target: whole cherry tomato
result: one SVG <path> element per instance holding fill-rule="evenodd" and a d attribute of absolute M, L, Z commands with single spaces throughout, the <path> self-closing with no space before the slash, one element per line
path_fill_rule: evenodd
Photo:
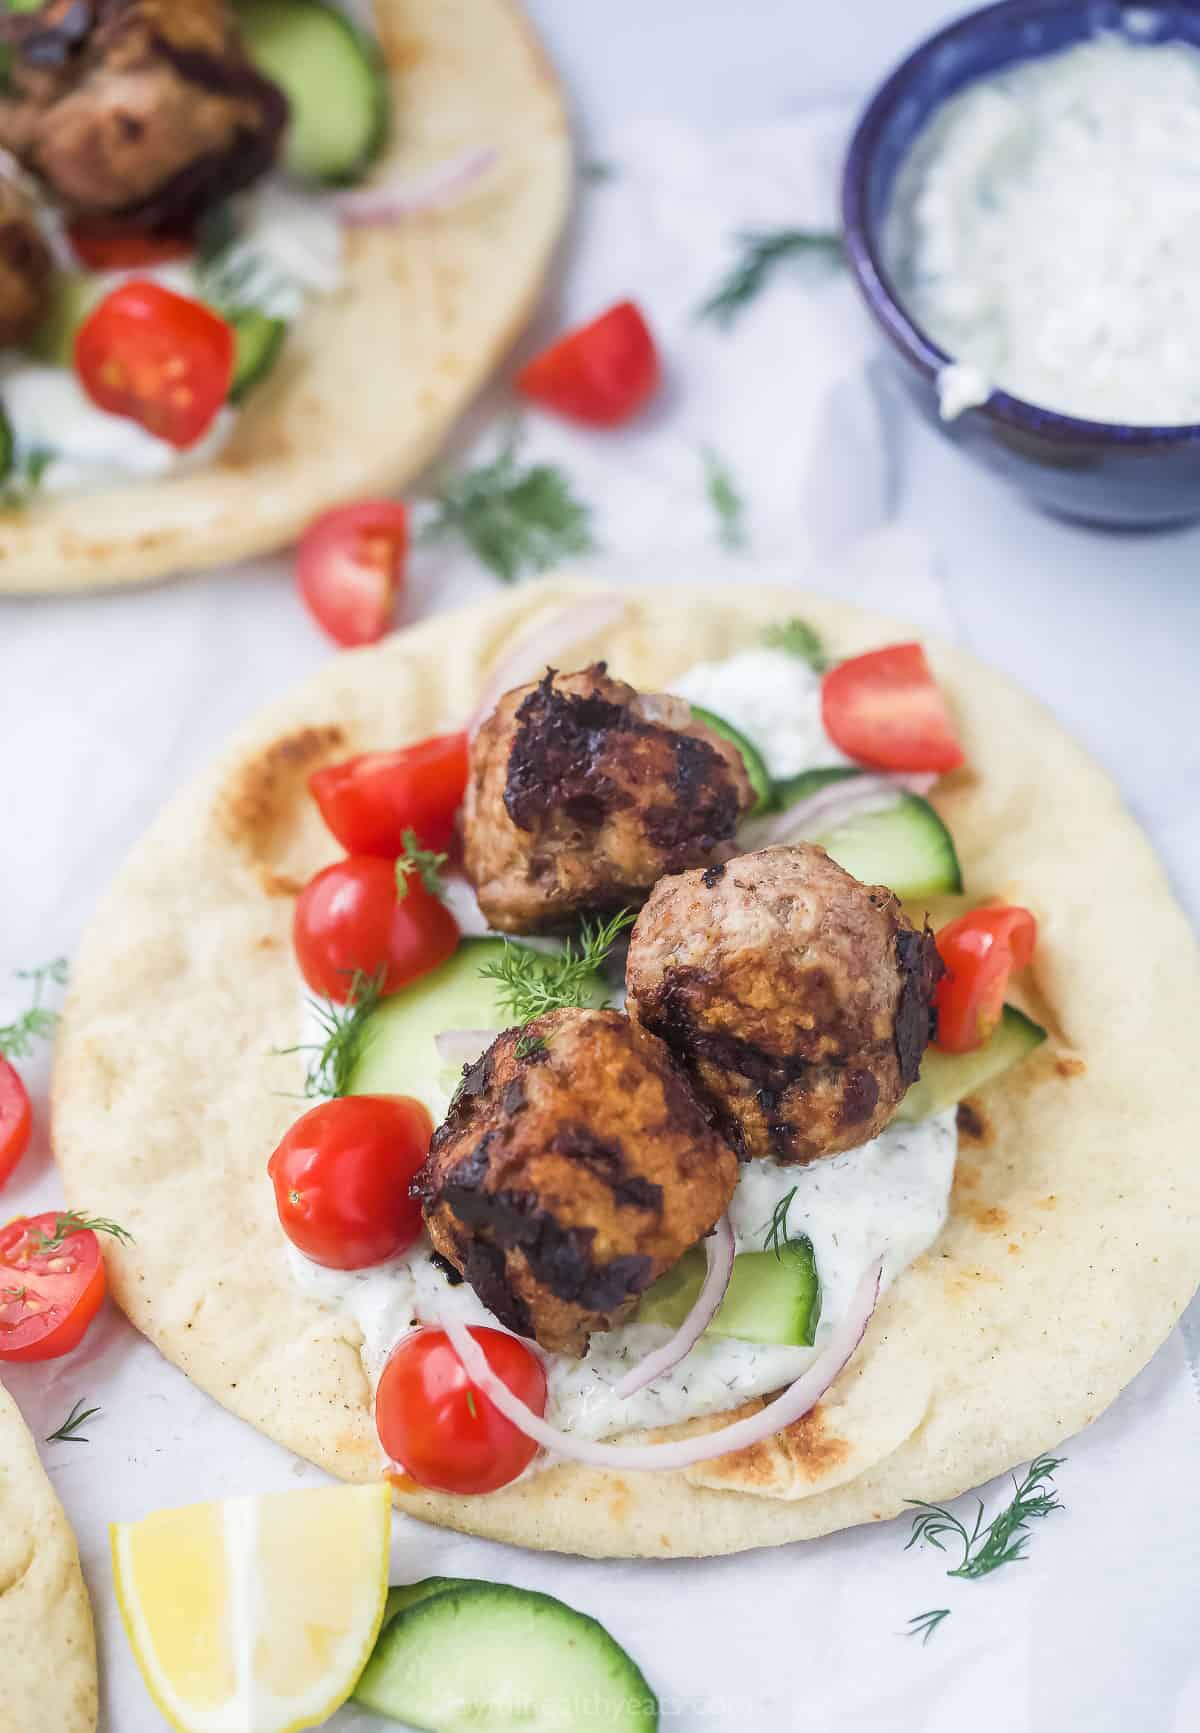
<path fill-rule="evenodd" d="M 937 948 L 947 971 L 936 989 L 937 1030 L 936 1045 L 947 1052 L 968 1052 L 984 1044 L 999 1023 L 1010 976 L 1028 966 L 1035 947 L 1037 930 L 1035 916 L 1020 906 L 980 908 L 953 920 L 936 935 Z"/>
<path fill-rule="evenodd" d="M 103 410 L 133 420 L 174 447 L 185 450 L 203 437 L 227 399 L 234 369 L 236 342 L 232 327 L 208 307 L 148 279 L 130 279 L 111 291 L 88 314 L 75 337 L 75 367 L 84 391 Z"/>
<path fill-rule="evenodd" d="M 658 389 L 661 371 L 655 340 L 641 312 L 631 300 L 617 304 L 586 325 L 569 332 L 529 362 L 516 377 L 516 388 L 524 395 L 578 422 L 599 426 L 615 426 L 631 418 Z"/>
<path fill-rule="evenodd" d="M 825 673 L 822 684 L 822 718 L 827 735 L 846 755 L 862 765 L 887 771 L 946 772 L 965 762 L 942 692 L 935 683 L 922 647 L 916 643 L 899 644 L 847 659 Z"/>
<path fill-rule="evenodd" d="M 326 511 L 306 528 L 299 543 L 296 572 L 301 596 L 317 623 L 340 645 L 353 647 L 376 642 L 388 628 L 403 580 L 408 542 L 407 514 L 402 504 L 384 500 L 368 500 Z"/>
<path fill-rule="evenodd" d="M 380 992 L 387 995 L 443 963 L 456 950 L 460 934 L 456 920 L 439 898 L 427 889 L 416 870 L 404 874 L 405 895 L 398 895 L 397 868 L 392 862 L 373 856 L 353 855 L 322 870 L 306 886 L 297 901 L 293 919 L 293 942 L 301 972 L 311 991 L 342 1004 L 352 996 L 356 974 L 380 981 Z"/>
<path fill-rule="evenodd" d="M 404 1096 L 352 1095 L 326 1101 L 308 1111 L 290 1128 L 268 1162 L 281 1226 L 291 1242 L 310 1260 L 330 1268 L 352 1270 L 380 1263 L 409 1249 L 421 1233 L 421 1203 L 410 1194 L 410 1185 L 428 1153 L 433 1127 L 429 1113 L 420 1101 Z"/>
<path fill-rule="evenodd" d="M 438 851 L 447 849 L 454 835 L 454 819 L 465 793 L 468 770 L 468 740 L 465 732 L 433 737 L 412 746 L 388 752 L 368 753 L 318 770 L 309 777 L 309 787 L 329 830 L 348 853 L 398 857 L 404 850 L 404 832 L 411 830 L 425 849 Z"/>
<path fill-rule="evenodd" d="M 532 1460 L 539 1447 L 501 1414 L 470 1380 L 443 1330 L 423 1327 L 402 1339 L 385 1366 L 376 1394 L 376 1427 L 385 1452 L 422 1486 L 462 1494 L 484 1494 L 515 1481 Z M 538 1416 L 545 1414 L 546 1376 L 539 1358 L 521 1340 L 491 1327 L 471 1327 L 471 1333 L 484 1352 L 491 1370 Z"/>
<path fill-rule="evenodd" d="M 105 1269 L 95 1232 L 87 1228 L 66 1232 L 73 1218 L 62 1213 L 51 1212 L 13 1220 L 0 1229 L 0 1361 L 25 1362 L 58 1358 L 77 1346 L 99 1308 L 106 1292 Z"/>
<path fill-rule="evenodd" d="M 19 1161 L 29 1142 L 32 1120 L 30 1101 L 21 1077 L 6 1059 L 0 1056 L 0 1187 L 5 1182 Z"/>

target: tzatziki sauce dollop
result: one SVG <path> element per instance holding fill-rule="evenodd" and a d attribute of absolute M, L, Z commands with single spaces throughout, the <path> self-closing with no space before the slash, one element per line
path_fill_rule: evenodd
<path fill-rule="evenodd" d="M 885 230 L 885 257 L 899 298 L 927 335 L 953 359 L 938 382 L 943 417 L 950 418 L 999 388 L 1046 409 L 1103 422 L 1176 426 L 1200 421 L 1200 328 L 1194 315 L 1200 267 L 1200 50 L 1182 42 L 1150 42 L 1114 32 L 1020 63 L 969 84 L 940 107 L 919 136 L 898 176 Z"/>

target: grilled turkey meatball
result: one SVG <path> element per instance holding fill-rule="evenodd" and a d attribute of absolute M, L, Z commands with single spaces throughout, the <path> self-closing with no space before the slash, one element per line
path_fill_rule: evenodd
<path fill-rule="evenodd" d="M 48 308 L 52 265 L 50 254 L 37 223 L 32 205 L 22 188 L 7 176 L 0 176 L 0 347 L 26 342 L 40 324 Z"/>
<path fill-rule="evenodd" d="M 276 85 L 253 68 L 243 50 L 231 7 L 222 0 L 48 0 L 37 11 L 7 16 L 0 29 L 13 54 L 8 93 L 0 103 L 0 142 L 44 180 L 59 202 L 73 215 L 150 228 L 188 224 L 205 207 L 257 178 L 274 161 L 287 117 L 287 100 Z"/>
<path fill-rule="evenodd" d="M 582 1356 L 591 1333 L 617 1324 L 649 1285 L 710 1229 L 726 1209 L 736 1184 L 738 1160 L 712 1129 L 663 1044 L 614 1010 L 558 1010 L 500 1036 L 465 1078 L 417 1182 L 434 1248 L 458 1268 L 502 1324 L 550 1349 Z"/>
<path fill-rule="evenodd" d="M 914 1079 L 931 1030 L 933 992 L 942 969 L 931 932 L 916 932 L 887 888 L 860 884 L 813 844 L 773 848 L 659 882 L 634 927 L 626 971 L 630 1015 L 665 1040 L 739 1154 L 801 1164 L 859 1145 L 880 1132 Z"/>
<path fill-rule="evenodd" d="M 539 683 L 506 693 L 474 739 L 463 816 L 465 866 L 486 917 L 499 930 L 521 932 L 567 928 L 583 912 L 612 912 L 641 901 L 660 876 L 729 855 L 739 818 L 755 801 L 738 748 L 693 719 L 685 700 L 640 697 L 633 687 L 609 677 L 600 662 L 579 673 L 546 675 Z"/>

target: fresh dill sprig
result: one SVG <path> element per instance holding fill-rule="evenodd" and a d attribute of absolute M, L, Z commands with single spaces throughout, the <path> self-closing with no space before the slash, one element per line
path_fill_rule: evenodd
<path fill-rule="evenodd" d="M 516 1025 L 523 1025 L 548 1012 L 563 1008 L 586 1008 L 595 1002 L 595 977 L 619 936 L 636 919 L 636 911 L 626 909 L 604 922 L 584 921 L 576 940 L 569 940 L 561 953 L 549 955 L 507 942 L 499 959 L 480 968 L 481 976 L 499 983 L 501 1000 L 508 1009 Z"/>
<path fill-rule="evenodd" d="M 805 662 L 816 673 L 824 673 L 830 664 L 819 635 L 809 624 L 799 617 L 794 617 L 784 622 L 767 626 L 762 633 L 762 641 L 765 646 L 782 650 Z"/>
<path fill-rule="evenodd" d="M 58 1020 L 58 1013 L 47 1008 L 41 1002 L 48 984 L 61 987 L 67 980 L 67 961 L 60 958 L 37 968 L 25 971 L 17 971 L 18 978 L 32 982 L 32 1004 L 20 1017 L 6 1025 L 0 1025 L 0 1056 L 10 1060 L 27 1058 L 36 1041 L 52 1036 Z"/>
<path fill-rule="evenodd" d="M 950 1615 L 950 1608 L 939 1608 L 930 1610 L 915 1616 L 908 1621 L 908 1630 L 902 1634 L 910 1636 L 920 1635 L 924 1647 L 944 1620 Z"/>
<path fill-rule="evenodd" d="M 379 1002 L 385 971 L 382 967 L 375 975 L 355 970 L 346 1004 L 340 1005 L 332 1001 L 309 1001 L 324 1038 L 323 1042 L 276 1050 L 280 1055 L 304 1052 L 312 1055 L 306 1072 L 304 1094 L 307 1099 L 326 1099 L 340 1097 L 348 1093 L 349 1083 L 362 1051 L 366 1023 Z"/>
<path fill-rule="evenodd" d="M 920 1512 L 913 1520 L 912 1531 L 905 1550 L 922 1540 L 944 1552 L 944 1537 L 952 1537 L 963 1548 L 958 1566 L 946 1572 L 947 1576 L 972 1580 L 985 1576 L 1004 1565 L 1024 1558 L 1029 1536 L 1025 1531 L 1029 1523 L 1062 1508 L 1057 1494 L 1046 1486 L 1064 1459 L 1044 1455 L 1033 1460 L 1020 1483 L 1013 1475 L 1014 1499 L 984 1528 L 984 1501 L 979 1500 L 975 1522 L 971 1531 L 947 1508 L 915 1500 L 907 1501 Z"/>
<path fill-rule="evenodd" d="M 807 255 L 838 263 L 843 257 L 842 237 L 835 232 L 797 229 L 784 229 L 776 231 L 743 231 L 736 238 L 742 250 L 740 258 L 712 295 L 698 309 L 697 317 L 710 318 L 726 328 L 762 290 L 777 264 L 788 258 Z"/>
<path fill-rule="evenodd" d="M 59 1249 L 66 1238 L 73 1234 L 89 1230 L 95 1233 L 109 1235 L 123 1244 L 132 1244 L 133 1236 L 121 1226 L 108 1218 L 92 1217 L 73 1211 L 55 1213 L 53 1236 L 48 1236 L 39 1228 L 33 1229 L 31 1235 L 32 1248 L 36 1254 L 42 1255 Z"/>
<path fill-rule="evenodd" d="M 712 447 L 703 447 L 701 454 L 705 471 L 705 483 L 707 495 L 717 520 L 718 538 L 722 546 L 730 551 L 742 551 L 747 545 L 745 521 L 745 503 L 729 467 Z"/>
<path fill-rule="evenodd" d="M 402 831 L 403 854 L 395 862 L 397 898 L 403 900 L 408 894 L 410 875 L 415 874 L 429 893 L 439 899 L 444 899 L 445 887 L 440 870 L 449 858 L 446 853 L 427 850 L 422 847 L 412 828 Z"/>
<path fill-rule="evenodd" d="M 530 1057 L 547 1051 L 547 1044 L 543 1036 L 526 1034 L 520 1037 L 516 1045 L 515 1054 L 518 1059 Z"/>
<path fill-rule="evenodd" d="M 93 1418 L 101 1413 L 101 1407 L 97 1405 L 90 1408 L 84 1408 L 82 1399 L 74 1404 L 64 1422 L 53 1432 L 46 1437 L 45 1442 L 49 1443 L 55 1441 L 88 1443 L 89 1439 L 81 1433 L 80 1428 Z"/>
<path fill-rule="evenodd" d="M 437 514 L 422 532 L 421 540 L 434 541 L 460 536 L 479 560 L 509 584 L 528 571 L 538 572 L 566 558 L 593 549 L 589 508 L 574 498 L 567 478 L 561 470 L 542 463 L 523 469 L 518 462 L 519 430 L 511 428 L 497 456 L 489 463 L 443 478 L 437 498 Z"/>
<path fill-rule="evenodd" d="M 25 505 L 39 490 L 46 471 L 54 459 L 55 453 L 47 447 L 35 447 L 14 460 L 7 474 L 0 483 L 0 509 L 18 509 Z"/>
<path fill-rule="evenodd" d="M 781 1258 L 784 1249 L 791 1243 L 787 1230 L 787 1219 L 790 1207 L 798 1188 L 794 1186 L 776 1204 L 770 1221 L 763 1230 L 764 1238 L 764 1250 L 773 1251 L 777 1258 Z"/>

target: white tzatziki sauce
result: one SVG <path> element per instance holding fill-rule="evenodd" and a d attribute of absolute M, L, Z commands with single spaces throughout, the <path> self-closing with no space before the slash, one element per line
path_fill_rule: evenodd
<path fill-rule="evenodd" d="M 561 1429 L 597 1439 L 631 1428 L 658 1426 L 716 1413 L 789 1384 L 820 1354 L 869 1263 L 883 1255 L 885 1288 L 934 1242 L 945 1220 L 958 1148 L 954 1109 L 918 1123 L 893 1122 L 875 1139 L 851 1151 L 804 1166 L 785 1166 L 760 1158 L 742 1164 L 730 1211 L 738 1251 L 762 1251 L 775 1210 L 787 1196 L 786 1235 L 811 1239 L 821 1291 L 821 1315 L 813 1348 L 767 1345 L 704 1337 L 670 1373 L 628 1398 L 617 1400 L 613 1388 L 630 1368 L 669 1338 L 663 1325 L 631 1324 L 593 1335 L 586 1357 L 544 1354 L 548 1381 L 547 1420 Z M 757 649 L 689 670 L 671 689 L 728 720 L 758 747 L 775 776 L 849 761 L 831 745 L 820 722 L 820 680 L 801 659 L 776 649 Z M 289 1266 L 297 1283 L 317 1301 L 350 1315 L 362 1332 L 362 1357 L 373 1385 L 400 1337 L 421 1324 L 438 1322 L 451 1313 L 467 1323 L 501 1327 L 465 1281 L 452 1286 L 433 1259 L 425 1235 L 409 1253 L 387 1264 L 352 1273 L 323 1269 L 288 1245 Z M 436 1118 L 444 1117 L 454 1079 L 449 1072 L 432 1084 L 428 1103 Z M 322 1036 L 310 1005 L 301 1041 L 320 1044 Z"/>
<path fill-rule="evenodd" d="M 984 386 L 1001 388 L 1047 409 L 1106 422 L 1169 425 L 1200 421 L 1200 330 L 1194 313 L 1200 266 L 1200 50 L 1183 43 L 1151 43 L 1110 32 L 970 83 L 938 110 L 918 138 L 896 181 L 884 247 L 897 294 L 928 335 L 971 374 L 939 378 L 943 417 L 979 401 Z"/>
<path fill-rule="evenodd" d="M 108 487 L 127 481 L 176 475 L 206 466 L 219 455 L 236 425 L 237 409 L 226 406 L 201 441 L 184 452 L 151 434 L 134 421 L 101 410 L 86 396 L 73 369 L 9 354 L 0 367 L 0 399 L 12 430 L 15 467 L 19 473 L 35 456 L 47 459 L 37 486 L 48 494 Z M 293 323 L 311 298 L 335 292 L 342 278 L 343 234 L 329 195 L 302 191 L 273 177 L 234 201 L 239 236 L 208 278 L 203 267 L 186 260 L 124 272 L 95 273 L 97 300 L 131 276 L 153 279 L 185 296 L 209 300 L 218 286 L 228 301 Z"/>

